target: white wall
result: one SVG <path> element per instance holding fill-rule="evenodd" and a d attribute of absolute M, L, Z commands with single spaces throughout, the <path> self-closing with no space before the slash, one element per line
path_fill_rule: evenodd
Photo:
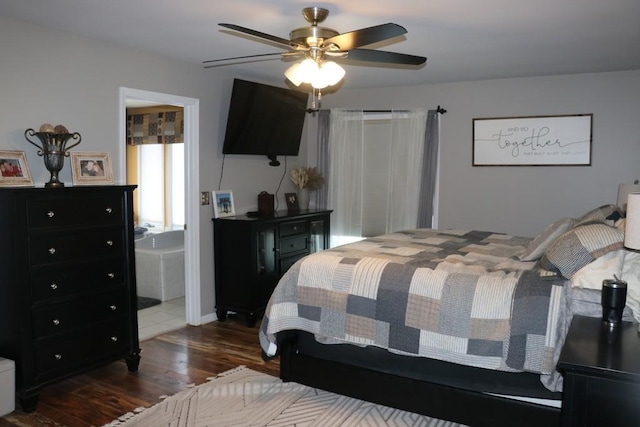
<path fill-rule="evenodd" d="M 226 69 L 204 69 L 197 64 L 187 64 L 161 56 L 5 18 L 0 18 L 0 150 L 20 150 L 25 152 L 36 185 L 41 186 L 49 180 L 49 173 L 44 166 L 42 158 L 37 156 L 37 149 L 26 141 L 24 133 L 27 128 L 38 129 L 42 123 L 63 124 L 72 132 L 80 132 L 83 141 L 72 151 L 90 151 L 111 152 L 114 176 L 120 176 L 119 165 L 120 148 L 118 133 L 119 87 L 124 87 L 200 99 L 200 105 L 200 185 L 199 192 L 217 189 L 222 163 L 221 150 L 233 77 Z M 264 189 L 274 193 L 285 169 L 269 167 L 267 158 L 255 156 L 227 158 L 222 186 L 234 191 L 237 213 L 257 209 L 257 194 Z M 214 287 L 212 207 L 203 205 L 200 209 L 201 311 L 203 318 L 214 313 Z M 68 158 L 59 178 L 67 185 L 72 185 L 71 168 Z M 285 179 L 282 192 L 293 190 L 292 184 Z"/>
<path fill-rule="evenodd" d="M 616 202 L 618 184 L 640 178 L 640 71 L 621 72 L 512 79 L 364 90 L 345 90 L 323 97 L 323 108 L 344 107 L 375 109 L 425 107 L 434 109 L 439 105 L 449 111 L 441 117 L 441 176 L 439 218 L 439 227 L 490 230 L 532 237 L 555 219 L 565 216 L 578 216 L 599 205 Z M 566 114 L 593 113 L 592 165 L 564 167 L 472 167 L 472 118 Z"/>

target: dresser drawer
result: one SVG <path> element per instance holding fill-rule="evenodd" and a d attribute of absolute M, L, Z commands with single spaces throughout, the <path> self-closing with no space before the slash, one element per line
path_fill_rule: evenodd
<path fill-rule="evenodd" d="M 282 257 L 291 254 L 302 252 L 308 253 L 308 236 L 304 234 L 303 236 L 285 239 L 280 240 L 279 246 L 280 248 L 280 256 Z"/>
<path fill-rule="evenodd" d="M 33 303 L 50 299 L 61 298 L 79 293 L 84 293 L 102 289 L 106 289 L 126 283 L 125 259 L 119 259 L 92 261 L 63 267 L 49 266 L 34 268 L 30 275 L 30 284 Z"/>
<path fill-rule="evenodd" d="M 35 361 L 36 375 L 39 380 L 45 380 L 62 375 L 66 371 L 76 370 L 83 366 L 87 366 L 93 361 L 105 360 L 123 353 L 129 349 L 131 337 L 128 318 L 121 318 L 67 334 L 37 341 L 34 347 L 35 351 Z"/>
<path fill-rule="evenodd" d="M 308 255 L 306 253 L 295 256 L 293 256 L 285 258 L 281 258 L 280 263 L 280 274 L 283 275 L 292 267 L 297 261 L 303 258 Z"/>
<path fill-rule="evenodd" d="M 292 221 L 290 222 L 286 222 L 279 225 L 279 233 L 281 238 L 301 234 L 307 234 L 308 230 L 307 221 Z"/>
<path fill-rule="evenodd" d="M 44 264 L 65 262 L 109 256 L 117 256 L 123 254 L 124 246 L 124 230 L 120 228 L 115 228 L 102 231 L 87 233 L 80 233 L 69 235 L 59 235 L 38 237 L 29 239 L 29 254 L 31 266 L 35 266 Z"/>
<path fill-rule="evenodd" d="M 122 194 L 118 193 L 102 194 L 94 196 L 73 197 L 70 195 L 54 199 L 44 198 L 27 199 L 27 220 L 29 228 L 40 228 L 74 226 L 87 226 L 94 225 L 98 226 L 122 224 L 124 211 Z"/>
<path fill-rule="evenodd" d="M 111 318 L 115 318 L 128 312 L 127 292 L 124 288 L 107 293 L 94 294 L 60 303 L 47 305 L 33 309 L 32 314 L 34 339 L 41 338 L 50 335 L 64 333 L 74 329 L 80 328 L 86 325 Z"/>

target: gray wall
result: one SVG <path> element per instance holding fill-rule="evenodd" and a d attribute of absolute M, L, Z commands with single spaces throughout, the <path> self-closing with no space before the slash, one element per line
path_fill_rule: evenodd
<path fill-rule="evenodd" d="M 565 216 L 578 216 L 599 205 L 616 202 L 618 184 L 640 178 L 640 71 L 621 72 L 512 79 L 364 90 L 345 90 L 323 97 L 322 108 L 347 107 L 372 109 L 424 107 L 435 109 L 439 104 L 449 111 L 441 117 L 441 161 L 439 219 L 439 228 L 482 229 L 532 237 L 555 219 Z M 566 114 L 593 113 L 592 166 L 516 167 L 472 167 L 472 118 Z"/>
<path fill-rule="evenodd" d="M 206 70 L 196 64 L 187 64 L 161 56 L 49 29 L 0 16 L 0 150 L 20 150 L 25 152 L 36 185 L 41 186 L 50 179 L 36 148 L 25 140 L 24 133 L 27 128 L 38 129 L 42 123 L 63 124 L 71 131 L 80 133 L 83 141 L 73 151 L 111 152 L 114 176 L 119 176 L 120 151 L 118 131 L 119 119 L 119 88 L 124 87 L 200 99 L 200 126 L 199 191 L 217 190 L 222 162 L 221 149 L 233 76 L 224 69 Z M 270 167 L 266 158 L 254 156 L 230 156 L 226 161 L 222 187 L 233 190 L 238 213 L 256 209 L 257 195 L 261 190 L 275 191 L 285 169 Z M 214 313 L 212 206 L 199 206 L 201 237 L 200 255 L 201 263 L 201 313 L 205 317 Z M 70 163 L 68 159 L 59 177 L 67 186 L 72 184 Z M 292 184 L 285 180 L 282 192 L 293 190 Z"/>
<path fill-rule="evenodd" d="M 631 181 L 640 175 L 637 168 L 640 158 L 640 71 L 489 81 L 337 92 L 324 98 L 323 107 L 405 108 L 417 106 L 433 108 L 440 104 L 450 111 L 442 117 L 442 167 L 439 214 L 441 227 L 488 229 L 532 236 L 547 223 L 560 216 L 575 216 L 599 204 L 614 202 L 618 183 Z M 44 28 L 0 17 L 0 93 L 2 97 L 0 120 L 0 149 L 25 150 L 34 180 L 41 186 L 50 177 L 35 149 L 23 138 L 24 131 L 44 123 L 63 124 L 82 135 L 83 141 L 74 151 L 110 151 L 117 177 L 119 173 L 118 102 L 119 87 L 125 87 L 200 99 L 199 191 L 217 190 L 222 166 L 221 148 L 233 75 L 226 68 L 204 70 L 198 65 L 181 63 L 164 57 Z M 594 113 L 593 167 L 517 167 L 485 168 L 471 167 L 471 126 L 473 117 L 507 116 Z M 237 212 L 257 209 L 257 193 L 264 190 L 274 193 L 284 175 L 284 165 L 274 169 L 260 156 L 227 156 L 221 188 L 233 190 Z M 203 317 L 214 313 L 211 206 L 199 207 L 201 235 L 201 308 Z M 313 165 L 316 147 L 303 141 L 300 158 L 290 158 L 287 170 L 294 164 L 304 164 L 307 157 Z M 311 115 L 306 131 L 309 141 L 315 140 L 315 119 Z M 72 183 L 68 161 L 61 174 L 62 182 Z M 292 183 L 284 176 L 279 194 L 293 190 Z M 244 78 L 260 81 L 252 76 L 237 75 Z"/>

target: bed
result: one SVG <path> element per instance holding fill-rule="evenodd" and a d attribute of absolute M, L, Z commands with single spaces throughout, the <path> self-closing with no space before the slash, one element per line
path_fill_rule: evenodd
<path fill-rule="evenodd" d="M 554 369 L 573 314 L 600 315 L 598 283 L 614 274 L 624 278 L 625 265 L 635 264 L 636 271 L 625 271 L 629 277 L 637 273 L 638 259 L 627 262 L 628 252 L 623 247 L 624 214 L 612 204 L 598 207 L 579 218 L 564 218 L 551 224 L 534 239 L 474 230 L 406 230 L 326 250 L 301 259 L 282 277 L 266 309 L 259 335 L 265 359 L 280 356 L 281 378 L 397 408 L 470 425 L 512 425 L 515 419 L 522 425 L 560 425 L 562 376 Z M 636 285 L 631 283 L 625 318 L 631 321 L 638 312 Z"/>

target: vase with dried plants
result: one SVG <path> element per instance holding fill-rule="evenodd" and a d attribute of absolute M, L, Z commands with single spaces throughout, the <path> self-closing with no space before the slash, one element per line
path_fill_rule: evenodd
<path fill-rule="evenodd" d="M 301 209 L 308 209 L 309 205 L 309 193 L 318 189 L 321 188 L 324 183 L 324 178 L 320 172 L 318 171 L 316 167 L 294 167 L 290 173 L 290 179 L 295 184 L 298 189 L 298 203 Z"/>

